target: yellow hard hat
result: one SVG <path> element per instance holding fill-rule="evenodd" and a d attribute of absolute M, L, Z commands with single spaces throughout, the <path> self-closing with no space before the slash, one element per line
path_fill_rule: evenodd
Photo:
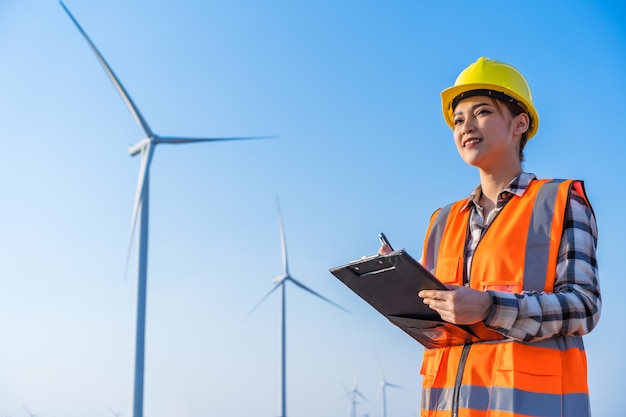
<path fill-rule="evenodd" d="M 514 103 L 521 107 L 530 116 L 530 124 L 527 133 L 527 139 L 532 138 L 537 131 L 539 124 L 539 118 L 533 103 L 529 85 L 521 73 L 515 68 L 502 62 L 484 57 L 480 57 L 477 61 L 473 63 L 460 73 L 455 82 L 454 86 L 446 89 L 441 93 L 444 118 L 449 126 L 454 130 L 453 112 L 456 105 L 461 99 L 473 96 L 489 96 Z"/>

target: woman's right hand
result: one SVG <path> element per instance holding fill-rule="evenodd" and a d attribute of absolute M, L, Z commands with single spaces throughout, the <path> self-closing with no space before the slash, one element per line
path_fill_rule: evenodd
<path fill-rule="evenodd" d="M 378 254 L 381 255 L 385 255 L 393 251 L 393 250 L 389 244 L 383 244 L 379 249 Z"/>

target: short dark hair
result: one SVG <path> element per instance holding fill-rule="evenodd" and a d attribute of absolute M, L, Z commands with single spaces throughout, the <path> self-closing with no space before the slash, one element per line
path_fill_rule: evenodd
<path fill-rule="evenodd" d="M 530 117 L 530 115 L 523 108 L 516 104 L 512 102 L 503 100 L 495 99 L 497 100 L 505 105 L 509 111 L 512 117 L 515 117 L 520 114 L 525 113 Z M 528 139 L 528 130 L 522 134 L 520 141 L 519 154 L 519 158 L 520 162 L 524 162 L 524 153 L 523 151 Z M 532 120 L 529 122 L 532 123 Z"/>

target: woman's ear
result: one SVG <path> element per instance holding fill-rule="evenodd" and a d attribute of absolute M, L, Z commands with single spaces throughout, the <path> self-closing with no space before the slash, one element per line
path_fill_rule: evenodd
<path fill-rule="evenodd" d="M 521 113 L 516 116 L 515 116 L 513 120 L 514 128 L 514 133 L 518 134 L 522 134 L 528 131 L 530 126 L 530 120 L 528 114 L 524 113 Z"/>

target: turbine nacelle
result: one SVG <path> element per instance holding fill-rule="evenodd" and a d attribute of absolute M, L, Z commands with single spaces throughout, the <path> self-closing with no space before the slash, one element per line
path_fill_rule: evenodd
<path fill-rule="evenodd" d="M 286 280 L 290 278 L 289 276 L 285 274 L 277 277 L 272 280 L 272 283 L 275 284 L 279 284 Z"/>
<path fill-rule="evenodd" d="M 147 137 L 142 140 L 129 148 L 129 152 L 130 156 L 135 156 L 139 154 L 144 152 L 149 145 L 151 143 L 152 139 L 148 137 Z"/>

